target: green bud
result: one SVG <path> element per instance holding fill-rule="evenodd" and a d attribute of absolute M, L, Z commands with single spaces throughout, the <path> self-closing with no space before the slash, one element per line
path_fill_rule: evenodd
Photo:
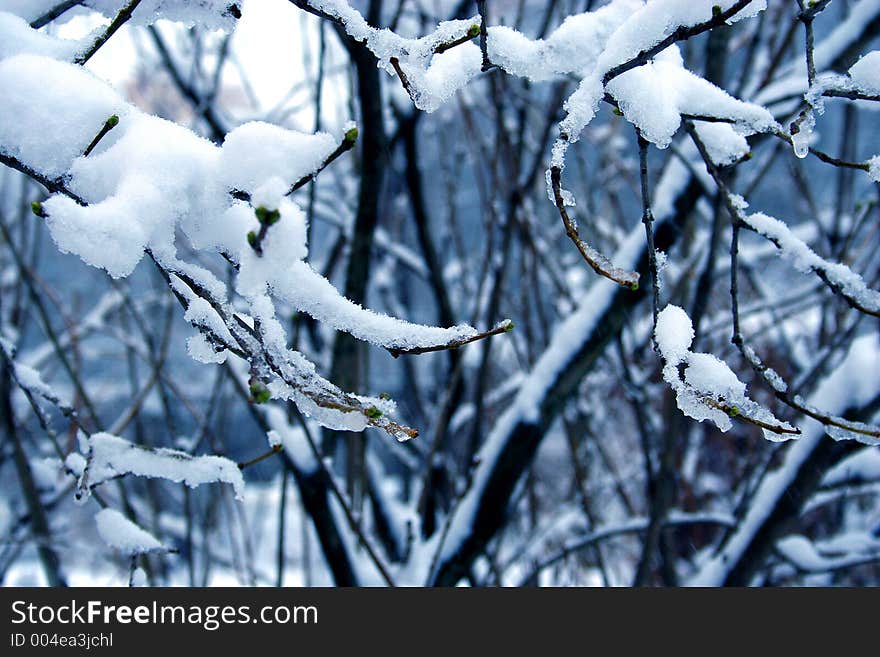
<path fill-rule="evenodd" d="M 280 220 L 280 212 L 277 210 L 270 210 L 262 206 L 260 206 L 255 209 L 255 214 L 260 223 L 270 226 L 276 223 Z"/>
<path fill-rule="evenodd" d="M 248 244 L 252 247 L 256 247 L 257 243 L 257 234 L 253 231 L 249 231 L 247 234 L 247 238 Z"/>
<path fill-rule="evenodd" d="M 712 8 L 712 14 L 713 18 L 716 18 L 721 15 L 722 11 L 721 7 L 718 5 L 714 5 Z"/>
<path fill-rule="evenodd" d="M 377 419 L 383 415 L 382 411 L 375 407 L 372 406 L 365 410 L 365 414 L 366 416 L 372 419 Z"/>
<path fill-rule="evenodd" d="M 252 399 L 254 403 L 260 404 L 268 402 L 270 398 L 270 393 L 267 388 L 258 382 L 254 382 L 249 387 Z"/>
<path fill-rule="evenodd" d="M 639 283 L 637 282 L 630 284 L 630 290 L 635 292 L 636 291 L 639 289 Z"/>
<path fill-rule="evenodd" d="M 475 24 L 470 26 L 467 32 L 467 35 L 472 38 L 476 37 L 480 34 L 481 28 L 479 24 Z"/>
<path fill-rule="evenodd" d="M 357 127 L 354 127 L 345 132 L 344 137 L 345 141 L 352 143 L 356 142 L 357 138 L 358 138 L 359 132 Z"/>
<path fill-rule="evenodd" d="M 735 417 L 739 415 L 739 411 L 738 407 L 734 406 L 733 406 L 729 409 L 728 413 L 730 417 Z"/>
<path fill-rule="evenodd" d="M 119 124 L 119 119 L 118 115 L 114 114 L 109 117 L 106 121 L 106 125 L 110 127 L 114 127 Z"/>
<path fill-rule="evenodd" d="M 624 116 L 623 112 L 617 107 L 613 107 L 613 112 L 616 116 L 620 116 L 620 117 Z"/>
<path fill-rule="evenodd" d="M 389 400 L 391 399 L 391 395 L 387 392 L 383 392 L 378 395 L 379 399 L 385 400 Z"/>
<path fill-rule="evenodd" d="M 47 216 L 45 212 L 41 203 L 37 201 L 33 201 L 31 204 L 31 209 L 34 215 L 43 218 Z"/>
<path fill-rule="evenodd" d="M 505 327 L 504 330 L 509 333 L 513 331 L 515 326 L 513 321 L 509 321 Z"/>

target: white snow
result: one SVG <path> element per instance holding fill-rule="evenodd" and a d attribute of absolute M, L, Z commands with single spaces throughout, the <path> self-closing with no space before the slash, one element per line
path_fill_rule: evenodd
<path fill-rule="evenodd" d="M 198 333 L 187 338 L 187 350 L 190 356 L 196 361 L 207 364 L 220 364 L 225 362 L 228 355 L 226 350 L 217 351 L 214 347 L 202 333 Z"/>
<path fill-rule="evenodd" d="M 3 11 L 4 6 L 0 3 L 0 60 L 16 55 L 26 54 L 45 55 L 58 59 L 71 60 L 82 48 L 82 41 L 62 39 L 31 28 L 27 21 L 17 15 Z"/>
<path fill-rule="evenodd" d="M 742 135 L 779 128 L 771 114 L 765 108 L 735 99 L 722 90 L 684 68 L 678 48 L 673 44 L 642 65 L 619 74 L 605 83 L 606 78 L 616 70 L 662 44 L 680 28 L 695 27 L 712 19 L 714 10 L 726 11 L 735 5 L 735 1 L 654 0 L 629 13 L 624 20 L 608 37 L 606 46 L 597 57 L 594 65 L 585 70 L 578 88 L 564 103 L 566 115 L 559 125 L 560 136 L 553 145 L 550 167 L 563 169 L 568 146 L 576 141 L 595 116 L 606 91 L 616 99 L 625 117 L 640 129 L 645 139 L 661 148 L 668 146 L 681 121 L 682 114 L 726 119 L 733 123 L 739 136 L 731 130 L 709 130 L 712 156 L 719 158 L 718 163 L 731 161 L 744 153 Z M 730 23 L 753 16 L 767 7 L 765 0 L 754 0 L 726 21 Z M 553 200 L 548 167 L 548 196 Z"/>
<path fill-rule="evenodd" d="M 130 20 L 131 25 L 145 25 L 154 23 L 160 20 L 166 20 L 183 23 L 191 26 L 198 25 L 211 30 L 218 29 L 229 30 L 235 27 L 235 20 L 227 11 L 232 0 L 142 0 L 133 13 Z M 101 13 L 109 19 L 115 18 L 124 3 L 119 0 L 85 0 L 85 5 Z"/>
<path fill-rule="evenodd" d="M 366 310 L 342 297 L 328 281 L 301 260 L 307 253 L 304 213 L 290 200 L 278 198 L 279 179 L 289 184 L 314 171 L 338 143 L 329 134 L 306 135 L 261 123 L 248 123 L 231 132 L 221 149 L 176 124 L 140 113 L 79 67 L 45 58 L 22 56 L 0 62 L 0 83 L 12 91 L 0 105 L 0 143 L 9 153 L 52 178 L 69 171 L 69 186 L 90 204 L 86 207 L 60 194 L 45 202 L 50 231 L 60 250 L 71 253 L 119 278 L 130 274 L 148 249 L 172 271 L 179 266 L 174 230 L 180 227 L 196 248 L 221 250 L 241 263 L 236 289 L 247 298 L 268 290 L 333 327 L 387 348 L 427 347 L 476 335 L 476 330 L 467 326 L 436 328 L 417 325 Z M 246 233 L 259 227 L 252 208 L 228 195 L 231 189 L 272 195 L 282 219 L 270 229 L 260 257 L 246 244 Z M 78 157 L 111 114 L 120 115 L 120 122 L 89 157 Z M 192 308 L 189 319 L 195 322 L 208 316 Z M 38 112 L 26 112 L 25 101 L 38 107 Z M 61 86 L 36 83 L 47 78 Z"/>
<path fill-rule="evenodd" d="M 880 155 L 876 155 L 871 158 L 868 161 L 869 170 L 868 171 L 869 175 L 874 182 L 880 182 Z"/>
<path fill-rule="evenodd" d="M 521 33 L 507 26 L 493 26 L 489 28 L 487 47 L 490 60 L 512 74 L 537 81 L 571 73 L 584 73 L 590 70 L 607 44 L 610 36 L 632 13 L 642 7 L 642 0 L 614 0 L 608 4 L 593 11 L 569 16 L 545 39 L 532 40 Z"/>
<path fill-rule="evenodd" d="M 729 120 L 740 128 L 740 132 L 716 128 L 702 131 L 709 134 L 715 151 L 742 151 L 743 134 L 766 131 L 776 126 L 776 122 L 766 109 L 734 98 L 721 89 L 684 68 L 683 61 L 677 47 L 673 45 L 657 55 L 651 62 L 620 75 L 607 85 L 607 92 L 617 100 L 625 118 L 638 128 L 645 139 L 660 148 L 666 148 L 681 125 L 681 115 L 704 116 Z M 728 139 L 734 142 L 730 145 L 725 144 Z"/>
<path fill-rule="evenodd" d="M 723 122 L 708 122 L 696 121 L 695 128 L 698 136 L 705 146 L 711 160 L 715 164 L 719 166 L 725 166 L 735 162 L 750 152 L 749 145 L 742 130 Z"/>
<path fill-rule="evenodd" d="M 685 371 L 685 381 L 696 389 L 705 391 L 712 395 L 729 399 L 740 398 L 745 394 L 746 388 L 745 384 L 739 381 L 735 373 L 722 361 L 712 354 L 704 353 L 690 353 L 687 359 L 688 365 Z"/>
<path fill-rule="evenodd" d="M 850 78 L 857 88 L 869 94 L 880 94 L 880 51 L 874 50 L 861 57 L 848 71 Z"/>
<path fill-rule="evenodd" d="M 823 486 L 831 487 L 845 484 L 849 482 L 856 483 L 876 481 L 880 481 L 880 450 L 873 447 L 866 447 L 845 459 L 827 471 L 822 481 Z"/>
<path fill-rule="evenodd" d="M 304 176 L 315 171 L 337 145 L 337 141 L 329 133 L 306 134 L 258 121 L 244 124 L 228 133 L 224 141 L 219 164 L 220 182 L 229 188 L 253 193 L 266 182 L 276 178 L 286 181 L 288 187 Z"/>
<path fill-rule="evenodd" d="M 690 352 L 690 348 L 695 335 L 691 319 L 683 309 L 675 305 L 670 304 L 658 313 L 657 323 L 655 330 L 655 340 L 660 351 L 668 363 L 676 365 L 686 359 Z"/>
<path fill-rule="evenodd" d="M 206 483 L 223 482 L 232 485 L 237 498 L 241 499 L 244 488 L 244 480 L 236 463 L 220 456 L 193 456 L 184 452 L 165 448 L 149 448 L 131 443 L 119 437 L 106 433 L 96 433 L 88 438 L 89 451 L 86 468 L 79 486 L 83 490 L 117 476 L 129 474 L 152 478 L 161 478 L 195 487 Z"/>
<path fill-rule="evenodd" d="M 718 2 L 711 0 L 654 0 L 629 15 L 626 19 L 608 38 L 607 46 L 599 56 L 591 73 L 585 76 L 577 90 L 566 102 L 565 108 L 568 114 L 559 127 L 574 142 L 594 116 L 604 92 L 602 81 L 605 75 L 615 68 L 628 62 L 659 44 L 681 27 L 692 27 L 712 19 L 713 7 L 718 7 L 723 11 L 736 4 L 735 0 L 725 0 Z M 755 0 L 727 22 L 733 22 L 752 16 L 765 8 L 766 4 L 763 0 Z M 653 80 L 638 74 L 637 79 L 643 83 L 649 83 Z M 637 84 L 632 84 L 632 92 L 636 94 Z M 706 90 L 706 85 L 700 85 L 702 90 Z"/>
<path fill-rule="evenodd" d="M 0 60 L 0 87 L 5 91 L 0 96 L 0 150 L 23 161 L 50 178 L 55 178 L 69 170 L 74 160 L 80 156 L 111 115 L 117 115 L 124 121 L 127 107 L 121 97 L 107 85 L 79 66 L 36 55 L 18 55 Z M 115 131 L 111 131 L 108 142 Z"/>
<path fill-rule="evenodd" d="M 95 515 L 98 533 L 102 540 L 109 546 L 127 555 L 136 555 L 164 549 L 162 543 L 152 535 L 127 518 L 119 511 L 109 508 L 104 508 Z"/>

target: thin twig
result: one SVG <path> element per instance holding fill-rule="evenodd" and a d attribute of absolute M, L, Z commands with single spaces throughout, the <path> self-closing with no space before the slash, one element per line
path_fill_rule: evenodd
<path fill-rule="evenodd" d="M 752 0 L 739 0 L 725 11 L 713 11 L 713 18 L 690 27 L 681 26 L 675 30 L 667 37 L 653 46 L 644 50 L 629 60 L 607 71 L 604 75 L 602 81 L 603 85 L 607 85 L 611 80 L 632 69 L 639 67 L 677 41 L 688 39 L 708 30 L 725 24 L 727 20 L 737 14 L 749 4 Z"/>
<path fill-rule="evenodd" d="M 643 215 L 642 220 L 645 226 L 647 243 L 649 271 L 652 285 L 652 292 L 651 296 L 653 325 L 656 330 L 659 307 L 660 292 L 659 277 L 654 241 L 653 216 L 651 207 L 647 160 L 648 144 L 639 131 L 637 131 L 640 161 L 640 181 L 643 209 Z"/>
<path fill-rule="evenodd" d="M 426 347 L 398 348 L 388 348 L 389 353 L 396 358 L 403 354 L 411 355 L 428 353 L 453 349 L 496 335 L 507 333 L 513 330 L 515 324 L 510 320 L 504 320 L 495 327 L 487 331 L 476 334 L 467 338 L 452 341 L 448 343 Z"/>
<path fill-rule="evenodd" d="M 46 25 L 71 9 L 82 4 L 84 0 L 67 0 L 58 4 L 50 9 L 30 23 L 30 27 L 36 30 Z"/>
<path fill-rule="evenodd" d="M 489 70 L 493 67 L 488 55 L 488 9 L 486 0 L 476 0 L 479 16 L 480 14 L 480 30 L 479 35 L 480 39 L 479 43 L 482 56 L 481 70 L 485 72 Z"/>
<path fill-rule="evenodd" d="M 609 279 L 622 286 L 634 290 L 638 289 L 639 276 L 637 272 L 624 270 L 614 266 L 609 259 L 580 238 L 577 227 L 568 215 L 562 193 L 561 184 L 561 171 L 559 167 L 553 166 L 551 170 L 551 183 L 554 194 L 555 203 L 564 225 L 567 236 L 572 240 L 585 260 L 596 273 Z"/>
<path fill-rule="evenodd" d="M 112 130 L 119 123 L 119 119 L 118 115 L 114 114 L 107 119 L 101 129 L 83 152 L 84 157 L 88 156 L 94 149 L 104 136 Z"/>
<path fill-rule="evenodd" d="M 282 451 L 283 445 L 280 443 L 275 445 L 268 451 L 250 460 L 238 464 L 239 469 L 242 470 L 273 456 Z"/>
<path fill-rule="evenodd" d="M 801 402 L 798 397 L 792 397 L 788 392 L 787 384 L 780 385 L 779 375 L 770 371 L 753 350 L 746 345 L 740 326 L 738 298 L 738 250 L 740 229 L 747 225 L 741 217 L 741 211 L 731 198 L 731 194 L 710 157 L 705 145 L 699 137 L 692 123 L 685 121 L 685 127 L 695 144 L 719 190 L 720 194 L 731 217 L 732 227 L 730 254 L 730 287 L 732 326 L 732 334 L 731 341 L 749 364 L 766 382 L 780 401 L 791 408 L 818 421 L 826 426 L 831 426 L 875 438 L 880 437 L 880 428 L 851 422 L 845 419 L 821 411 Z M 853 305 L 854 301 L 850 299 L 817 271 L 821 279 L 834 291 L 842 296 Z"/>
<path fill-rule="evenodd" d="M 116 32 L 125 23 L 131 18 L 133 12 L 142 0 L 132 0 L 129 4 L 123 7 L 107 28 L 99 35 L 95 39 L 90 47 L 74 59 L 74 63 L 80 65 L 84 65 Z"/>

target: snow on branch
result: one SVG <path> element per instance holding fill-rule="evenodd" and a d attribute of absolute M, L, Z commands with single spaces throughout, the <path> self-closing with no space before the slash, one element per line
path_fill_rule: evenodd
<path fill-rule="evenodd" d="M 728 140 L 774 129 L 778 126 L 771 113 L 763 107 L 734 98 L 725 91 L 685 68 L 683 59 L 677 46 L 673 45 L 660 53 L 650 62 L 615 78 L 605 86 L 608 94 L 615 100 L 624 117 L 637 128 L 645 140 L 661 148 L 667 147 L 680 127 L 683 117 L 699 117 L 705 121 L 725 122 Z"/>
<path fill-rule="evenodd" d="M 94 38 L 93 42 L 82 52 L 74 58 L 74 63 L 81 65 L 85 64 L 124 24 L 130 20 L 135 9 L 141 4 L 141 0 L 131 0 L 127 4 L 122 7 L 108 26 Z"/>
<path fill-rule="evenodd" d="M 832 97 L 880 102 L 880 51 L 875 50 L 861 57 L 848 71 L 848 75 L 842 75 L 831 73 L 826 73 L 818 76 L 806 94 L 806 99 L 811 106 L 820 106 L 820 97 Z"/>
<path fill-rule="evenodd" d="M 632 277 L 611 267 L 601 255 L 578 239 L 572 222 L 567 220 L 563 206 L 573 204 L 572 194 L 561 188 L 560 177 L 565 165 L 566 152 L 596 115 L 600 101 L 607 100 L 637 128 L 642 138 L 662 148 L 667 147 L 684 118 L 697 116 L 706 121 L 717 121 L 726 123 L 705 130 L 706 137 L 723 160 L 732 161 L 749 150 L 743 136 L 779 128 L 767 109 L 735 99 L 709 82 L 685 69 L 675 42 L 695 36 L 720 25 L 753 15 L 764 8 L 764 3 L 741 0 L 719 4 L 659 0 L 640 7 L 622 17 L 622 22 L 610 29 L 606 44 L 584 68 L 579 86 L 565 103 L 566 116 L 560 123 L 560 134 L 553 146 L 550 167 L 547 172 L 548 193 L 563 217 L 567 232 L 594 270 L 622 284 L 633 284 Z"/>
<path fill-rule="evenodd" d="M 19 55 L 0 61 L 0 85 L 8 92 L 0 102 L 0 150 L 5 162 L 45 183 L 56 194 L 35 208 L 60 250 L 74 254 L 116 277 L 129 276 L 146 252 L 159 268 L 185 308 L 185 317 L 204 337 L 190 341 L 191 353 L 201 361 L 221 362 L 225 350 L 247 359 L 266 385 L 276 379 L 274 390 L 326 425 L 360 431 L 366 426 L 381 427 L 401 439 L 415 436 L 416 431 L 390 421 L 378 400 L 346 394 L 316 374 L 309 362 L 273 336 L 271 350 L 266 349 L 265 334 L 248 335 L 229 306 L 230 289 L 209 271 L 180 259 L 176 235 L 181 232 L 196 251 L 221 254 L 237 268 L 234 291 L 249 304 L 249 312 L 266 326 L 273 322 L 275 311 L 269 293 L 336 329 L 401 355 L 453 348 L 509 330 L 509 322 L 483 333 L 467 325 L 444 328 L 419 325 L 368 310 L 348 300 L 306 262 L 306 216 L 289 195 L 355 144 L 356 131 L 348 125 L 341 140 L 323 132 L 311 136 L 261 122 L 246 123 L 228 134 L 221 148 L 177 125 L 140 112 L 81 67 L 36 55 Z"/>
<path fill-rule="evenodd" d="M 880 293 L 868 287 L 861 276 L 842 263 L 832 263 L 820 257 L 805 243 L 794 235 L 785 223 L 763 213 L 748 214 L 740 211 L 739 216 L 746 226 L 765 237 L 779 249 L 780 256 L 791 263 L 798 270 L 805 273 L 814 272 L 831 290 L 845 299 L 850 306 L 862 312 L 875 316 L 880 316 Z"/>
<path fill-rule="evenodd" d="M 134 25 L 151 25 L 161 20 L 178 22 L 191 26 L 197 25 L 210 30 L 220 29 L 231 30 L 240 16 L 239 2 L 235 0 L 199 0 L 195 2 L 191 0 L 141 0 L 137 2 L 127 1 L 124 5 L 118 0 L 89 0 L 84 4 L 114 21 L 125 9 L 133 13 L 125 20 Z"/>
<path fill-rule="evenodd" d="M 765 3 L 740 0 L 717 3 L 706 0 L 695 2 L 688 0 L 659 0 L 646 4 L 630 14 L 609 36 L 607 46 L 597 57 L 593 66 L 587 69 L 579 87 L 565 103 L 567 115 L 559 127 L 565 142 L 573 143 L 593 118 L 604 95 L 606 85 L 616 78 L 646 63 L 677 41 L 687 39 L 729 22 L 751 16 L 764 9 Z M 553 165 L 562 167 L 564 148 L 558 140 L 554 155 Z"/>
<path fill-rule="evenodd" d="M 26 395 L 39 397 L 55 406 L 66 416 L 76 414 L 71 401 L 44 381 L 39 371 L 33 367 L 17 361 L 14 357 L 14 350 L 10 342 L 5 338 L 0 338 L 0 348 L 11 365 L 10 373 L 16 383 Z"/>
<path fill-rule="evenodd" d="M 132 556 L 157 552 L 165 552 L 170 551 L 158 539 L 127 518 L 119 511 L 109 508 L 104 508 L 95 515 L 95 519 L 99 536 L 110 547 L 127 556 Z"/>
<path fill-rule="evenodd" d="M 655 333 L 655 342 L 664 361 L 663 378 L 675 392 L 678 407 L 685 415 L 699 421 L 710 420 L 724 433 L 732 427 L 731 418 L 739 418 L 762 429 L 766 439 L 778 442 L 799 434 L 800 430 L 774 417 L 772 413 L 746 396 L 746 386 L 725 363 L 711 354 L 690 351 L 694 335 L 694 330 L 690 319 L 683 309 L 674 305 L 667 305 L 658 315 Z"/>
<path fill-rule="evenodd" d="M 291 0 L 292 4 L 308 12 L 337 24 L 355 41 L 363 42 L 378 60 L 379 66 L 391 74 L 397 76 L 417 107 L 428 112 L 434 111 L 481 71 L 482 62 L 480 48 L 469 42 L 479 34 L 481 21 L 478 16 L 468 20 L 453 20 L 441 22 L 434 31 L 423 37 L 414 39 L 407 38 L 387 29 L 380 29 L 370 25 L 361 13 L 343 0 Z"/>
<path fill-rule="evenodd" d="M 807 536 L 792 533 L 776 542 L 775 549 L 793 568 L 802 573 L 826 573 L 841 569 L 880 561 L 880 543 L 869 532 L 859 533 L 854 532 L 829 541 L 811 541 Z"/>
<path fill-rule="evenodd" d="M 240 469 L 235 462 L 220 456 L 193 456 L 185 452 L 166 448 L 152 448 L 132 443 L 112 434 L 100 432 L 92 435 L 87 440 L 88 452 L 85 458 L 76 452 L 67 458 L 67 465 L 72 471 L 79 474 L 77 486 L 77 497 L 88 495 L 92 488 L 114 478 L 130 474 L 141 477 L 161 478 L 195 487 L 203 484 L 220 482 L 232 485 L 236 498 L 243 499 L 244 482 Z"/>
<path fill-rule="evenodd" d="M 790 394 L 788 385 L 773 369 L 766 366 L 751 346 L 747 345 L 740 335 L 735 335 L 733 341 L 745 359 L 750 365 L 770 386 L 779 400 L 790 407 L 823 424 L 828 435 L 837 440 L 851 439 L 868 444 L 873 444 L 880 441 L 880 427 L 844 418 L 816 407 L 808 402 L 799 395 Z"/>

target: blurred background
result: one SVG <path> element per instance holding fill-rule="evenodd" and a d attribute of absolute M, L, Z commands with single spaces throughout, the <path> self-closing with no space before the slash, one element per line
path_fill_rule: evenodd
<path fill-rule="evenodd" d="M 376 560 L 399 585 L 677 585 L 690 582 L 773 585 L 877 585 L 880 581 L 880 454 L 876 445 L 831 440 L 818 424 L 781 402 L 731 343 L 730 216 L 684 129 L 667 149 L 649 148 L 647 161 L 656 214 L 662 301 L 686 308 L 697 331 L 693 350 L 713 353 L 730 365 L 755 399 L 781 418 L 809 429 L 800 441 L 769 443 L 756 426 L 736 421 L 728 432 L 684 417 L 660 374 L 662 363 L 652 348 L 650 287 L 618 291 L 591 271 L 568 238 L 546 187 L 545 173 L 565 101 L 579 83 L 573 75 L 535 83 L 495 69 L 481 74 L 433 114 L 417 110 L 398 79 L 377 67 L 373 55 L 330 22 L 284 0 L 244 0 L 233 33 L 167 22 L 125 25 L 86 65 L 140 109 L 184 125 L 218 144 L 237 124 L 258 119 L 303 132 L 338 131 L 352 119 L 361 130 L 358 145 L 293 196 L 309 217 L 309 261 L 351 299 L 380 312 L 425 324 L 489 326 L 510 317 L 515 331 L 456 350 L 396 358 L 287 309 L 289 339 L 335 384 L 359 394 L 387 393 L 398 402 L 398 417 L 421 435 L 403 444 L 372 428 L 361 434 L 324 431 L 287 406 L 290 423 L 321 447 L 320 465 L 308 470 L 294 455 L 278 454 L 242 469 L 248 486 L 242 504 L 220 483 L 198 488 L 130 476 L 103 485 L 101 495 L 174 551 L 130 558 L 100 544 L 94 527 L 95 501 L 76 505 L 62 458 L 76 447 L 76 424 L 48 406 L 42 420 L 6 373 L 0 386 L 5 419 L 0 447 L 0 582 L 7 586 L 44 585 L 51 581 L 37 547 L 50 545 L 63 581 L 73 585 L 125 585 L 135 562 L 151 585 L 353 585 L 382 583 Z M 266 451 L 265 427 L 230 365 L 205 365 L 188 357 L 185 339 L 193 333 L 164 280 L 146 262 L 122 281 L 59 252 L 29 204 L 47 197 L 44 188 L 11 169 L 0 168 L 0 319 L 5 339 L 15 339 L 16 357 L 73 400 L 83 427 L 108 429 L 145 446 L 221 455 L 243 463 Z M 833 403 L 835 414 L 870 424 L 880 409 L 878 318 L 857 312 L 815 276 L 798 272 L 761 236 L 745 231 L 739 240 L 739 312 L 745 341 L 790 385 L 792 395 Z M 878 185 L 863 170 L 796 155 L 783 139 L 750 136 L 751 157 L 721 174 L 757 210 L 782 219 L 822 257 L 849 265 L 876 290 L 880 268 Z M 686 67 L 739 98 L 760 102 L 786 127 L 805 106 L 804 31 L 796 1 L 770 0 L 761 15 L 679 42 Z M 565 176 L 582 237 L 611 258 L 630 234 L 643 234 L 637 131 L 607 103 L 568 154 Z M 880 2 L 837 0 L 818 15 L 813 25 L 819 71 L 843 73 L 880 42 Z M 879 152 L 877 102 L 829 97 L 814 131 L 812 147 L 840 161 L 862 163 Z M 477 16 L 477 3 L 442 0 L 365 0 L 351 3 L 374 24 L 412 38 L 429 33 L 443 20 Z M 547 37 L 569 16 L 599 8 L 602 0 L 490 0 L 487 23 L 514 27 L 532 39 Z M 110 19 L 86 6 L 75 6 L 41 29 L 61 37 L 77 39 Z M 193 252 L 190 257 L 227 279 L 229 263 Z M 37 496 L 45 524 L 36 523 L 26 495 Z M 22 484 L 23 458 L 36 490 Z M 724 572 L 707 570 L 726 553 Z"/>

